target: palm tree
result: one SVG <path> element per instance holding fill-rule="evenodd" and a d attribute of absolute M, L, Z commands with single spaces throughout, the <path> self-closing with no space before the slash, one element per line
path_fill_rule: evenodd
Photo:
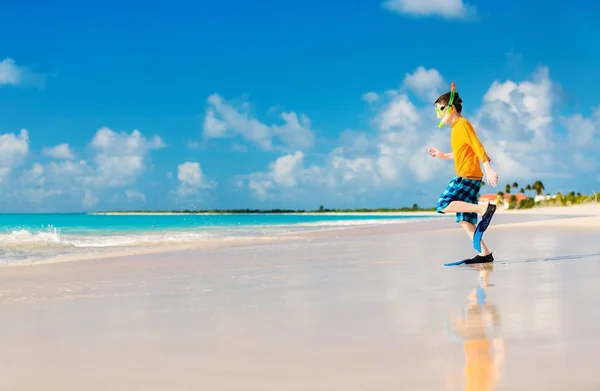
<path fill-rule="evenodd" d="M 545 189 L 543 184 L 542 182 L 538 180 L 532 185 L 532 189 L 535 190 L 536 194 L 538 195 L 542 195 Z"/>
<path fill-rule="evenodd" d="M 515 207 L 517 203 L 517 199 L 515 195 L 511 195 L 510 199 L 509 200 L 509 209 L 511 209 Z"/>
<path fill-rule="evenodd" d="M 517 182 L 513 182 L 512 187 L 514 188 L 518 188 L 518 183 Z"/>
<path fill-rule="evenodd" d="M 555 203 L 560 204 L 558 205 L 565 206 L 566 204 L 567 199 L 563 196 L 561 192 L 557 192 L 556 194 Z"/>
<path fill-rule="evenodd" d="M 511 189 L 511 185 L 510 184 L 506 184 L 505 189 L 505 193 L 506 193 L 510 194 Z"/>
<path fill-rule="evenodd" d="M 501 191 L 500 190 L 497 194 L 496 198 L 496 202 L 497 204 L 501 204 L 503 202 L 504 198 L 504 193 Z"/>
<path fill-rule="evenodd" d="M 519 192 L 524 194 L 525 192 L 524 188 L 522 188 L 519 190 L 521 191 Z"/>

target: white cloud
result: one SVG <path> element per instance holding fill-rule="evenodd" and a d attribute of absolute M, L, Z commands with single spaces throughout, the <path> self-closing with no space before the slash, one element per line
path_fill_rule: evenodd
<path fill-rule="evenodd" d="M 372 103 L 378 100 L 379 98 L 378 94 L 374 92 L 367 92 L 362 95 L 362 99 L 367 102 Z"/>
<path fill-rule="evenodd" d="M 268 191 L 273 185 L 272 181 L 268 180 L 261 180 L 249 179 L 249 190 L 254 192 L 258 198 L 263 200 L 269 197 Z"/>
<path fill-rule="evenodd" d="M 590 118 L 586 118 L 579 114 L 574 114 L 568 117 L 560 116 L 559 121 L 567 131 L 567 142 L 565 145 L 573 151 L 571 162 L 576 171 L 590 173 L 595 173 L 600 166 L 600 162 L 597 151 L 600 146 L 600 118 L 595 111 Z"/>
<path fill-rule="evenodd" d="M 600 104 L 594 108 L 592 116 L 595 122 L 599 124 L 600 124 Z"/>
<path fill-rule="evenodd" d="M 145 160 L 150 150 L 160 149 L 166 147 L 163 141 L 158 135 L 149 140 L 143 136 L 139 130 L 134 130 L 129 134 L 125 132 L 118 133 L 106 127 L 98 130 L 89 146 L 96 152 L 93 160 L 95 164 L 95 169 L 93 173 L 86 177 L 85 181 L 88 185 L 96 187 L 123 187 L 131 184 L 146 168 Z"/>
<path fill-rule="evenodd" d="M 0 182 L 3 182 L 10 174 L 11 170 L 21 164 L 27 156 L 29 152 L 29 137 L 27 129 L 22 129 L 18 135 L 14 133 L 8 133 L 0 134 Z"/>
<path fill-rule="evenodd" d="M 129 189 L 125 191 L 126 198 L 131 201 L 138 201 L 145 202 L 146 198 L 145 194 L 135 189 Z"/>
<path fill-rule="evenodd" d="M 14 133 L 6 133 L 0 135 L 0 167 L 11 167 L 20 164 L 28 154 L 29 150 L 29 137 L 27 129 L 22 129 L 18 135 Z"/>
<path fill-rule="evenodd" d="M 44 164 L 34 163 L 31 169 L 22 172 L 20 176 L 14 175 L 15 182 L 7 196 L 14 197 L 23 197 L 38 204 L 50 197 L 60 196 L 66 200 L 77 201 L 86 208 L 93 207 L 101 200 L 105 200 L 104 194 L 112 188 L 128 187 L 133 185 L 146 168 L 149 152 L 166 146 L 160 137 L 145 138 L 138 130 L 118 133 L 107 128 L 100 128 L 89 144 L 89 159 L 74 160 L 75 154 L 67 144 L 61 144 L 55 147 L 42 149 L 42 154 L 58 159 Z M 22 130 L 19 136 L 11 133 L 0 135 L 0 172 L 6 181 L 11 169 L 22 163 L 28 153 L 29 136 L 26 130 Z M 139 197 L 139 194 L 129 191 L 128 197 Z"/>
<path fill-rule="evenodd" d="M 548 176 L 559 175 L 566 167 L 563 159 L 556 159 L 555 149 L 559 147 L 558 135 L 553 125 L 552 109 L 555 98 L 553 91 L 553 83 L 550 79 L 548 68 L 542 67 L 533 74 L 532 79 L 518 83 L 510 80 L 504 82 L 494 81 L 484 96 L 482 107 L 471 120 L 484 141 L 489 155 L 494 159 L 493 165 L 497 167 L 499 175 L 508 177 L 533 178 L 537 176 Z"/>
<path fill-rule="evenodd" d="M 18 85 L 21 80 L 21 72 L 20 68 L 16 65 L 12 59 L 4 59 L 0 64 L 0 85 Z"/>
<path fill-rule="evenodd" d="M 271 166 L 271 176 L 274 182 L 280 186 L 285 187 L 295 187 L 297 184 L 297 179 L 295 178 L 295 174 L 304 164 L 304 156 L 302 152 L 298 151 L 293 154 L 289 154 L 278 158 Z"/>
<path fill-rule="evenodd" d="M 63 143 L 50 148 L 49 147 L 43 148 L 42 152 L 44 156 L 47 156 L 56 159 L 61 159 L 70 160 L 74 158 L 75 156 L 71 149 L 69 145 L 65 143 Z"/>
<path fill-rule="evenodd" d="M 568 133 L 568 137 L 571 144 L 579 148 L 586 147 L 597 147 L 597 142 L 596 138 L 599 132 L 600 127 L 598 125 L 592 118 L 585 118 L 580 114 L 575 114 L 568 117 L 560 117 L 560 123 L 564 126 Z"/>
<path fill-rule="evenodd" d="M 85 208 L 91 208 L 95 206 L 98 203 L 99 199 L 91 190 L 87 189 L 85 189 L 82 201 L 82 206 Z"/>
<path fill-rule="evenodd" d="M 248 152 L 248 148 L 246 145 L 238 143 L 234 143 L 231 145 L 231 149 L 238 152 L 244 153 Z"/>
<path fill-rule="evenodd" d="M 203 173 L 200 164 L 196 162 L 187 161 L 178 165 L 177 177 L 180 184 L 176 192 L 179 196 L 184 197 L 197 193 L 201 189 L 210 189 L 216 187 L 216 182 L 206 178 Z"/>
<path fill-rule="evenodd" d="M 475 17 L 476 10 L 473 5 L 463 2 L 463 0 L 386 0 L 383 4 L 384 8 L 399 13 L 416 17 L 437 16 L 443 17 L 449 19 L 463 19 Z"/>
<path fill-rule="evenodd" d="M 403 94 L 395 96 L 385 105 L 383 109 L 378 112 L 375 119 L 380 131 L 387 131 L 403 127 L 411 127 L 417 124 L 419 120 L 419 115 L 416 108 L 407 95 Z"/>
<path fill-rule="evenodd" d="M 37 162 L 32 165 L 30 169 L 23 172 L 19 179 L 19 182 L 22 189 L 19 196 L 35 204 L 40 204 L 50 198 L 60 196 L 64 193 L 61 189 L 53 188 L 47 188 L 46 183 L 46 174 L 44 166 Z M 14 190 L 11 195 L 15 194 Z"/>
<path fill-rule="evenodd" d="M 4 183 L 10 175 L 10 170 L 6 168 L 2 167 L 0 167 L 0 184 Z"/>
<path fill-rule="evenodd" d="M 504 82 L 494 81 L 484 97 L 484 110 L 486 115 L 499 122 L 514 119 L 520 124 L 525 126 L 526 130 L 538 133 L 544 131 L 552 122 L 552 105 L 553 101 L 552 86 L 548 68 L 542 67 L 537 70 L 531 81 L 525 81 L 518 83 L 511 81 Z"/>
<path fill-rule="evenodd" d="M 442 90 L 447 84 L 437 69 L 427 69 L 420 65 L 412 74 L 406 74 L 403 83 L 404 86 L 409 89 L 415 91 L 418 96 L 429 101 L 432 103 L 442 94 Z M 450 86 L 447 86 L 448 91 Z"/>
<path fill-rule="evenodd" d="M 442 93 L 442 89 L 445 83 L 444 79 L 436 69 L 427 69 L 422 66 L 418 66 L 412 73 L 406 73 L 400 89 L 396 90 L 392 89 L 386 91 L 385 95 L 388 100 L 385 99 L 377 100 L 384 103 L 379 107 L 375 117 L 375 125 L 382 131 L 387 131 L 400 128 L 409 129 L 415 129 L 415 126 L 419 125 L 420 119 L 419 111 L 406 92 L 413 91 L 419 97 L 426 100 L 429 106 L 432 107 L 433 101 Z M 431 109 L 425 109 L 429 114 Z"/>
<path fill-rule="evenodd" d="M 274 139 L 279 138 L 285 146 L 292 148 L 306 149 L 312 147 L 314 143 L 314 134 L 311 128 L 310 119 L 304 115 L 299 116 L 293 112 L 283 112 L 278 115 L 283 121 L 283 125 L 268 125 L 255 118 L 249 111 L 247 102 L 236 106 L 217 94 L 213 94 L 208 99 L 209 106 L 206 113 L 204 121 L 203 134 L 205 138 L 227 138 L 239 135 L 244 139 L 253 143 L 263 150 L 271 150 L 276 149 Z"/>
<path fill-rule="evenodd" d="M 0 62 L 0 86 L 6 85 L 9 86 L 20 86 L 32 84 L 38 84 L 42 82 L 44 78 L 43 75 L 32 72 L 27 68 L 17 65 L 15 61 L 9 57 Z"/>
<path fill-rule="evenodd" d="M 318 182 L 323 182 L 322 177 L 322 169 L 316 166 L 305 167 L 304 160 L 304 153 L 300 151 L 295 152 L 281 156 L 269 164 L 268 171 L 252 173 L 241 178 L 248 180 L 248 187 L 252 191 L 261 199 L 265 199 L 269 197 L 268 191 L 273 188 L 282 189 L 293 189 L 299 186 L 313 186 L 318 184 Z"/>

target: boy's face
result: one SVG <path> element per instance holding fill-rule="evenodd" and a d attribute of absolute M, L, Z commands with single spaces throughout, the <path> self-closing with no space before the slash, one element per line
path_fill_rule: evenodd
<path fill-rule="evenodd" d="M 438 118 L 442 119 L 442 122 L 446 123 L 448 120 L 451 113 L 447 111 L 447 103 L 439 103 L 435 105 L 435 107 L 436 113 Z"/>

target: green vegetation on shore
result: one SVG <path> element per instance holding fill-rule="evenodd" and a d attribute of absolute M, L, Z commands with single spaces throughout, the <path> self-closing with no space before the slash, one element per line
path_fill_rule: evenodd
<path fill-rule="evenodd" d="M 329 209 L 322 206 L 318 209 L 314 210 L 276 209 L 265 210 L 257 209 L 226 209 L 222 210 L 218 209 L 168 210 L 142 210 L 120 211 L 99 211 L 93 213 L 163 213 L 176 214 L 174 213 L 199 214 L 273 214 L 296 213 L 381 213 L 404 212 L 434 212 L 437 208 L 422 208 L 414 203 L 412 207 L 390 208 L 379 208 L 371 209 L 367 208 L 351 209 Z"/>
<path fill-rule="evenodd" d="M 511 194 L 511 189 L 519 189 L 519 183 L 505 184 L 505 191 L 498 191 L 496 199 L 498 205 L 508 202 L 508 209 L 529 209 L 537 207 L 555 207 L 577 205 L 582 205 L 597 202 L 597 193 L 587 195 L 572 191 L 566 194 L 559 192 L 553 195 L 546 193 L 545 200 L 543 196 L 545 188 L 542 182 L 538 180 L 532 184 L 528 184 L 520 189 L 520 193 L 525 195 L 528 198 L 519 200 L 515 194 Z M 536 203 L 535 199 L 536 195 L 541 198 Z M 533 193 L 533 196 L 529 196 L 528 192 Z"/>

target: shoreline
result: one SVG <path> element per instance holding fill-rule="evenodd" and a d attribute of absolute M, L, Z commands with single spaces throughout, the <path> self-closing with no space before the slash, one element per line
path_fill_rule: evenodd
<path fill-rule="evenodd" d="M 454 220 L 454 216 L 436 214 L 437 218 L 427 219 L 388 221 L 378 224 L 349 225 L 323 229 L 312 229 L 303 231 L 281 232 L 256 236 L 246 236 L 213 238 L 174 244 L 144 245 L 113 249 L 104 251 L 52 256 L 45 259 L 22 262 L 8 263 L 0 265 L 0 270 L 8 268 L 33 267 L 44 265 L 69 263 L 166 254 L 175 254 L 193 251 L 222 250 L 226 251 L 237 248 L 249 248 L 255 246 L 274 245 L 284 243 L 357 237 L 367 237 L 381 235 L 399 235 L 425 231 L 432 233 L 452 232 L 459 229 Z M 563 209 L 562 213 L 516 213 L 512 211 L 498 211 L 487 232 L 492 232 L 497 229 L 537 227 L 542 228 L 564 227 L 572 229 L 576 228 L 589 229 L 600 228 L 600 213 L 596 214 L 585 213 L 581 210 L 572 210 L 567 214 Z"/>
<path fill-rule="evenodd" d="M 127 216 L 136 215 L 147 215 L 151 216 L 170 215 L 311 215 L 318 216 L 323 215 L 334 216 L 338 215 L 343 216 L 384 216 L 388 215 L 407 216 L 415 215 L 430 216 L 439 215 L 434 211 L 416 211 L 412 212 L 408 211 L 392 212 L 254 212 L 243 213 L 225 212 L 145 212 L 90 212 L 85 214 L 92 215 L 110 215 L 114 216 L 121 215 Z"/>
<path fill-rule="evenodd" d="M 356 213 L 362 215 L 372 215 L 372 216 L 396 214 L 400 216 L 408 214 L 414 217 L 426 217 L 422 219 L 383 220 L 379 223 L 333 226 L 321 229 L 318 228 L 287 232 L 265 233 L 248 236 L 229 236 L 192 240 L 179 243 L 150 243 L 127 246 L 116 246 L 108 248 L 57 255 L 49 255 L 41 259 L 17 261 L 0 264 L 0 269 L 24 267 L 34 267 L 38 265 L 55 264 L 137 256 L 146 256 L 154 254 L 175 254 L 180 252 L 235 248 L 315 239 L 366 236 L 381 234 L 399 234 L 414 231 L 428 230 L 432 232 L 445 232 L 458 229 L 452 215 L 424 212 L 382 212 L 378 214 Z M 592 229 L 600 227 L 600 208 L 581 206 L 570 206 L 568 207 L 549 207 L 521 210 L 510 210 L 498 209 L 489 230 L 526 227 L 540 228 L 563 227 L 573 229 Z M 339 215 L 343 213 L 324 212 L 319 214 Z M 309 213 L 296 213 L 300 215 Z"/>
<path fill-rule="evenodd" d="M 53 255 L 43 259 L 0 264 L 0 271 L 4 268 L 33 267 L 37 265 L 54 264 L 95 260 L 100 259 L 119 258 L 135 256 L 215 249 L 222 249 L 304 240 L 327 237 L 337 237 L 356 232 L 367 233 L 374 228 L 376 233 L 378 228 L 383 229 L 396 227 L 409 226 L 419 230 L 423 224 L 427 225 L 434 221 L 446 221 L 447 217 L 442 216 L 437 219 L 403 219 L 395 221 L 386 220 L 376 224 L 364 224 L 332 226 L 320 229 L 317 225 L 313 228 L 296 231 L 272 232 L 249 236 L 231 236 L 204 238 L 178 243 L 158 243 L 131 246 L 115 247 L 94 252 L 73 253 L 66 255 Z M 400 228 L 400 232 L 406 229 Z"/>

